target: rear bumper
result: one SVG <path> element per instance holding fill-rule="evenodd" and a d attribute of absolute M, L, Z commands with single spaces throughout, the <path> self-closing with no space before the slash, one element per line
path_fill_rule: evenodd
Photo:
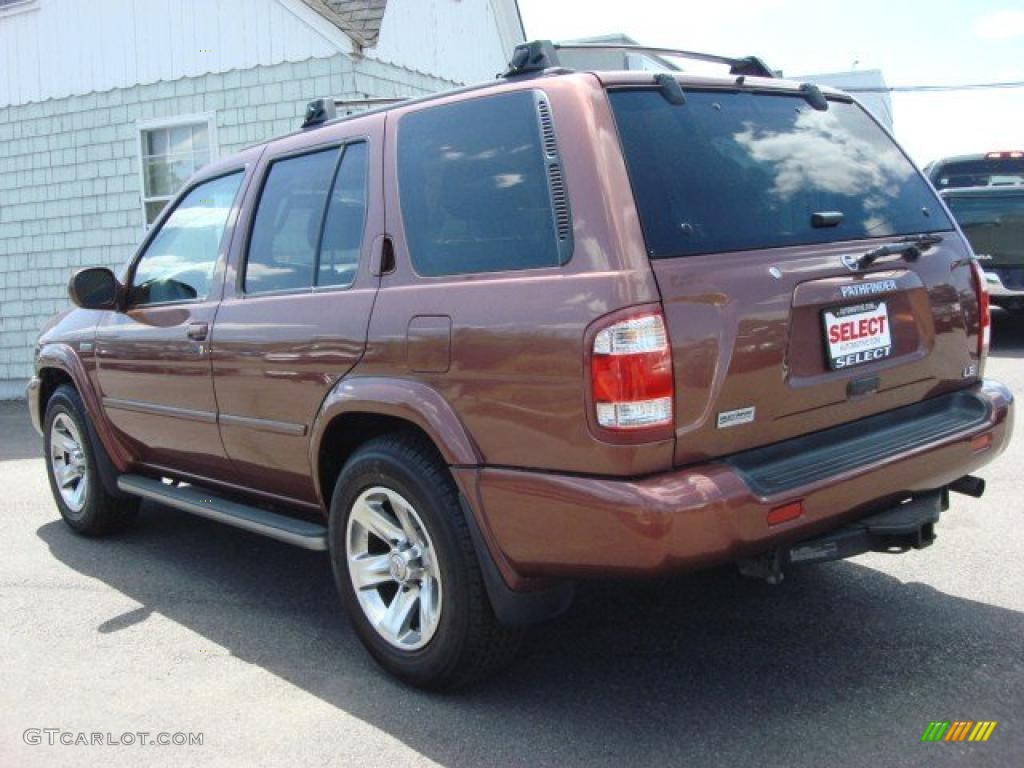
<path fill-rule="evenodd" d="M 1005 448 L 1012 430 L 1013 396 L 1003 385 L 987 381 L 961 393 L 934 399 L 926 409 L 916 406 L 884 414 L 888 428 L 878 442 L 889 446 L 888 453 L 863 449 L 870 420 L 789 441 L 760 451 L 636 480 L 586 477 L 490 468 L 475 471 L 477 517 L 491 546 L 510 569 L 514 587 L 516 577 L 651 574 L 711 566 L 747 558 L 818 535 L 888 507 L 911 496 L 942 488 L 991 461 Z M 771 509 L 800 499 L 804 514 L 791 521 L 769 526 L 765 517 Z M 851 459 L 844 463 L 822 448 L 844 435 L 851 448 Z M 827 473 L 813 470 L 821 456 L 832 459 Z M 950 418 L 944 426 L 936 421 L 948 402 Z M 965 397 L 970 399 L 976 418 L 967 418 Z M 791 470 L 802 465 L 811 468 L 803 474 Z"/>

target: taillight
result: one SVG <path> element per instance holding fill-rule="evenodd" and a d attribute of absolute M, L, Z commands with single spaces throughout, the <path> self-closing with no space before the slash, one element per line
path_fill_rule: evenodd
<path fill-rule="evenodd" d="M 973 280 L 978 302 L 979 330 L 977 355 L 981 358 L 985 357 L 989 350 L 991 334 L 991 312 L 989 292 L 987 286 L 987 282 L 982 267 L 976 260 L 972 260 L 971 265 Z"/>
<path fill-rule="evenodd" d="M 671 351 L 663 317 L 660 312 L 645 312 L 602 328 L 594 338 L 591 361 L 591 381 L 596 420 L 600 427 L 611 430 L 635 430 L 670 425 L 673 421 L 673 383 Z"/>

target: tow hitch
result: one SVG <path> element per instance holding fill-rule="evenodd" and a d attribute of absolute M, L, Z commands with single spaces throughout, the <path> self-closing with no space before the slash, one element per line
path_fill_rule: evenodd
<path fill-rule="evenodd" d="M 742 575 L 764 580 L 771 584 L 779 584 L 783 579 L 785 570 L 794 566 L 844 559 L 871 551 L 897 554 L 929 546 L 936 538 L 934 527 L 943 511 L 948 510 L 950 490 L 979 498 L 984 489 L 984 481 L 968 476 L 956 481 L 948 487 L 914 497 L 888 510 L 868 516 L 823 535 L 773 550 L 755 557 L 739 560 L 737 564 Z"/>

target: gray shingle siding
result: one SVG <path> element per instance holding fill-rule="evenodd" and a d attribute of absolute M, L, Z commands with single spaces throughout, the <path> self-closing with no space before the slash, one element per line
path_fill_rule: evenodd
<path fill-rule="evenodd" d="M 20 397 L 31 372 L 32 352 L 39 329 L 50 315 L 67 307 L 66 282 L 73 268 L 90 265 L 118 266 L 128 261 L 144 232 L 139 173 L 137 121 L 214 111 L 220 156 L 297 128 L 308 99 L 329 94 L 341 98 L 418 95 L 449 87 L 451 83 L 369 59 L 352 60 L 340 54 L 330 59 L 317 59 L 140 86 L 0 109 L 0 398 Z"/>

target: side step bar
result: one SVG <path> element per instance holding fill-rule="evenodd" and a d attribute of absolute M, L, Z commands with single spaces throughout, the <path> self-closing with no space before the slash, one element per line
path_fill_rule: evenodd
<path fill-rule="evenodd" d="M 122 492 L 158 502 L 174 508 L 259 534 L 309 550 L 324 551 L 328 549 L 326 526 L 315 523 L 297 519 L 219 497 L 199 487 L 169 485 L 161 481 L 137 475 L 121 475 L 116 482 Z"/>

